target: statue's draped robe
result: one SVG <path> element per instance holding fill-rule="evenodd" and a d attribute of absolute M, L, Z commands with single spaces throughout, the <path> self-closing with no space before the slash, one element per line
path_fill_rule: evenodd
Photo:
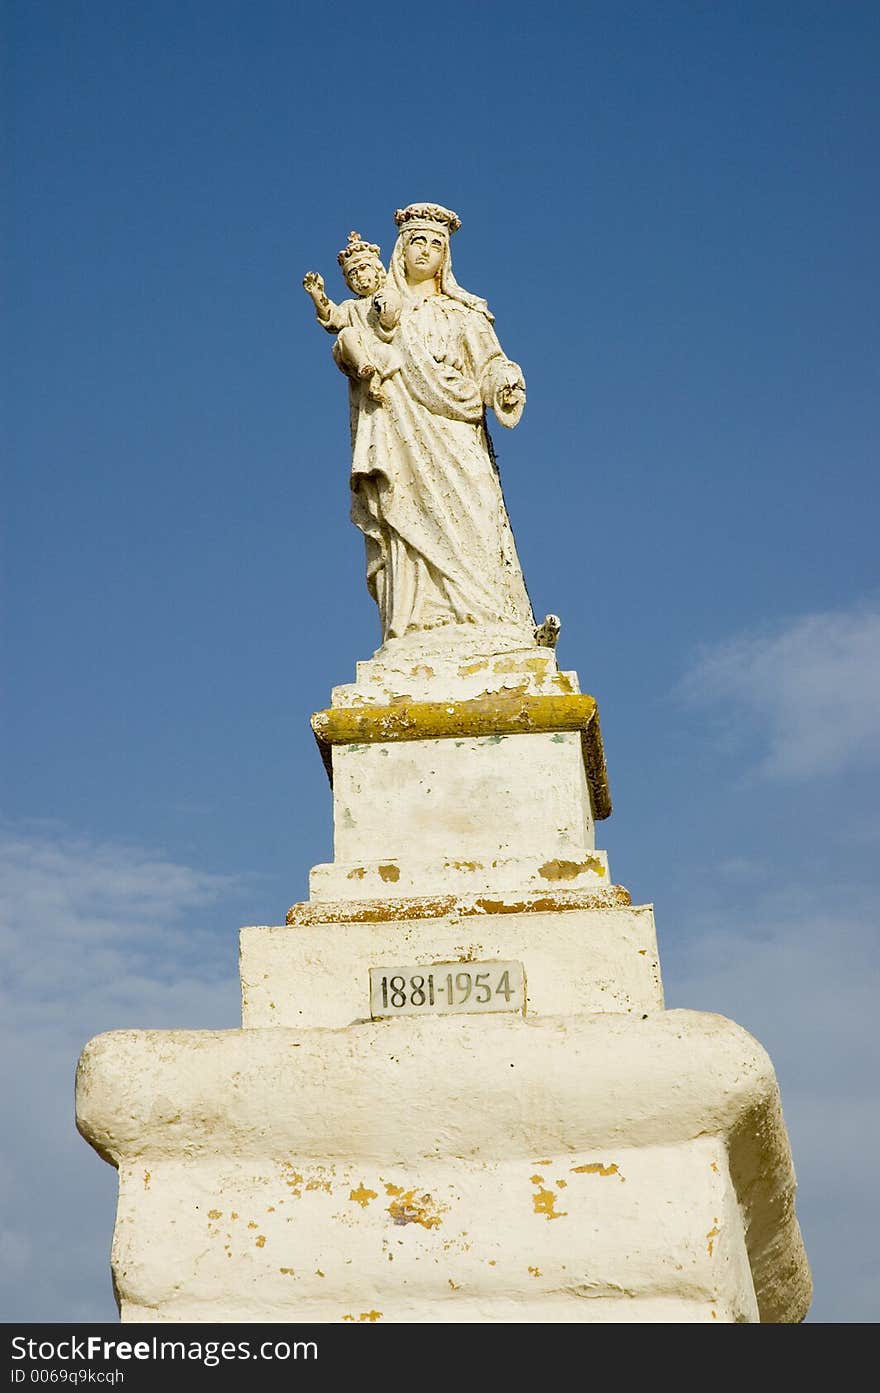
<path fill-rule="evenodd" d="M 384 640 L 447 623 L 470 623 L 521 631 L 523 644 L 532 642 L 533 617 L 484 423 L 486 405 L 495 403 L 508 366 L 487 312 L 442 293 L 422 300 L 406 296 L 394 341 L 403 363 L 402 370 L 383 384 L 384 405 L 369 401 L 361 383 L 351 382 L 352 468 L 352 519 L 366 538 L 368 586 L 379 607 Z"/>

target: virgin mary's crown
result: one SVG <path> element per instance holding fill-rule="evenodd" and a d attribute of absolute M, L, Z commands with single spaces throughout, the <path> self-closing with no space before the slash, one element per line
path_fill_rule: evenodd
<path fill-rule="evenodd" d="M 401 231 L 417 228 L 432 231 L 440 230 L 450 235 L 460 228 L 461 220 L 455 212 L 434 203 L 416 203 L 395 211 L 395 222 Z"/>

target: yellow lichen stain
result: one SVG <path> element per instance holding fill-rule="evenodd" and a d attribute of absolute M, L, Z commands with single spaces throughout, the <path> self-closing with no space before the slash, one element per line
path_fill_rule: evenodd
<path fill-rule="evenodd" d="M 211 1209 L 208 1213 L 208 1218 L 212 1220 L 216 1220 L 222 1217 L 222 1212 L 216 1209 Z"/>
<path fill-rule="evenodd" d="M 719 1169 L 717 1163 L 713 1160 L 711 1163 L 710 1167 L 713 1172 L 717 1174 L 719 1173 Z"/>
<path fill-rule="evenodd" d="M 368 1312 L 361 1312 L 358 1318 L 360 1322 L 375 1322 L 381 1319 L 382 1313 L 376 1310 L 372 1310 Z"/>
<path fill-rule="evenodd" d="M 267 1213 L 271 1213 L 275 1212 L 275 1206 L 268 1206 L 266 1211 Z"/>
<path fill-rule="evenodd" d="M 316 1275 L 322 1278 L 326 1277 L 325 1276 L 324 1272 L 320 1269 L 316 1269 L 315 1274 Z"/>
<path fill-rule="evenodd" d="M 425 677 L 430 678 L 434 676 L 434 671 L 430 666 L 424 665 L 416 665 L 411 670 L 410 675 L 414 677 L 424 676 Z"/>
<path fill-rule="evenodd" d="M 258 1229 L 258 1224 L 253 1221 L 249 1221 L 247 1225 L 248 1229 Z"/>
<path fill-rule="evenodd" d="M 423 1194 L 417 1198 L 415 1188 L 402 1194 L 387 1207 L 387 1211 L 396 1225 L 415 1223 L 429 1230 L 439 1227 L 441 1223 L 440 1215 L 449 1207 L 437 1203 L 429 1193 Z"/>
<path fill-rule="evenodd" d="M 379 875 L 383 882 L 397 882 L 400 877 L 400 869 L 396 865 L 390 864 L 378 866 Z"/>
<path fill-rule="evenodd" d="M 717 1313 L 715 1309 L 711 1309 L 711 1312 L 710 1312 L 712 1319 L 717 1319 Z"/>
<path fill-rule="evenodd" d="M 365 1209 L 370 1201 L 377 1198 L 377 1192 L 366 1188 L 361 1181 L 360 1186 L 356 1189 L 352 1189 L 349 1196 L 350 1200 L 359 1204 Z"/>
<path fill-rule="evenodd" d="M 548 1167 L 552 1165 L 552 1161 L 548 1159 L 543 1159 L 545 1160 L 540 1160 L 534 1163 L 537 1167 Z"/>
<path fill-rule="evenodd" d="M 482 864 L 474 861 L 453 860 L 446 862 L 446 867 L 448 868 L 472 872 L 482 868 Z"/>
<path fill-rule="evenodd" d="M 544 1181 L 544 1177 L 537 1173 L 530 1177 L 530 1182 L 535 1185 L 542 1185 Z"/>
<path fill-rule="evenodd" d="M 487 1265 L 493 1266 L 493 1267 L 497 1265 L 497 1260 L 492 1259 L 494 1260 L 488 1260 L 488 1264 Z"/>
<path fill-rule="evenodd" d="M 259 1248 L 264 1248 L 266 1241 L 265 1235 L 259 1235 L 255 1240 L 255 1245 Z"/>
<path fill-rule="evenodd" d="M 342 1316 L 342 1321 L 348 1321 L 353 1322 L 356 1318 L 351 1314 L 346 1314 Z"/>
<path fill-rule="evenodd" d="M 448 1279 L 448 1284 L 453 1291 L 461 1289 L 461 1284 L 455 1284 L 451 1278 Z"/>
<path fill-rule="evenodd" d="M 279 1268 L 279 1272 L 284 1275 L 294 1276 L 296 1271 L 292 1268 L 284 1267 Z"/>
<path fill-rule="evenodd" d="M 301 1198 L 301 1187 L 303 1183 L 303 1176 L 295 1169 L 291 1163 L 285 1162 L 282 1165 L 285 1183 L 296 1199 Z"/>
<path fill-rule="evenodd" d="M 472 663 L 459 666 L 458 671 L 458 676 L 463 677 L 485 670 L 488 666 L 488 660 L 484 659 Z"/>
<path fill-rule="evenodd" d="M 239 1218 L 239 1214 L 234 1211 L 230 1213 L 230 1218 L 233 1222 Z"/>
<path fill-rule="evenodd" d="M 538 874 L 543 878 L 550 881 L 571 880 L 588 871 L 601 875 L 605 871 L 600 858 L 587 856 L 584 861 L 580 862 L 556 859 L 547 862 L 538 868 Z"/>
<path fill-rule="evenodd" d="M 631 896 L 624 886 L 614 885 L 588 891 L 581 889 L 564 889 L 529 899 L 494 899 L 484 896 L 462 898 L 455 895 L 406 897 L 395 902 L 392 914 L 385 899 L 331 902 L 319 904 L 297 904 L 288 909 L 285 923 L 305 927 L 338 922 L 355 923 L 387 923 L 390 917 L 399 922 L 402 918 L 419 920 L 437 918 L 450 913 L 463 917 L 476 915 L 577 910 L 600 908 L 605 909 L 631 905 Z"/>
<path fill-rule="evenodd" d="M 558 1188 L 566 1188 L 568 1183 L 566 1179 L 562 1178 L 558 1178 L 555 1182 Z"/>
<path fill-rule="evenodd" d="M 644 956 L 647 954 L 647 950 L 638 950 L 639 955 Z"/>
<path fill-rule="evenodd" d="M 389 1197 L 394 1196 L 401 1196 L 404 1192 L 404 1187 L 393 1184 L 386 1181 L 385 1186 L 386 1193 Z"/>
<path fill-rule="evenodd" d="M 330 1181 L 320 1177 L 314 1177 L 305 1183 L 305 1189 L 308 1191 L 322 1190 L 328 1193 L 332 1193 L 332 1189 Z"/>
<path fill-rule="evenodd" d="M 542 1276 L 541 1270 L 536 1266 L 529 1266 L 527 1270 L 532 1276 L 536 1278 Z"/>
<path fill-rule="evenodd" d="M 145 1190 L 149 1189 L 151 1180 L 151 1172 L 145 1169 L 143 1177 L 143 1184 Z"/>
<path fill-rule="evenodd" d="M 713 1254 L 715 1238 L 719 1235 L 720 1231 L 718 1224 L 717 1216 L 713 1216 L 713 1226 L 707 1234 L 707 1251 L 710 1258 Z"/>
<path fill-rule="evenodd" d="M 560 1217 L 566 1217 L 567 1211 L 556 1211 L 555 1206 L 557 1197 L 553 1191 L 541 1188 L 533 1197 L 534 1212 L 545 1216 L 548 1221 Z"/>
<path fill-rule="evenodd" d="M 363 867 L 356 867 L 347 874 L 348 879 L 356 879 L 363 880 L 366 874 L 366 869 Z"/>
<path fill-rule="evenodd" d="M 590 1163 L 582 1166 L 571 1168 L 572 1173 L 579 1174 L 594 1174 L 606 1177 L 614 1175 L 618 1176 L 622 1183 L 626 1180 L 620 1173 L 616 1162 L 606 1166 L 600 1163 Z"/>

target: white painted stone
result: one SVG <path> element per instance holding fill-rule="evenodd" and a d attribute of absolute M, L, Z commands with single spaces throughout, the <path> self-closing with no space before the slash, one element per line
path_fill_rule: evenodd
<path fill-rule="evenodd" d="M 578 732 L 421 740 L 333 746 L 334 857 L 349 866 L 392 860 L 415 867 L 440 861 L 483 862 L 487 871 L 492 860 L 583 863 L 594 849 L 593 821 Z M 437 886 L 427 884 L 413 893 L 435 894 Z M 584 868 L 606 876 L 598 866 Z"/>
<path fill-rule="evenodd" d="M 491 636 L 484 628 L 465 633 L 441 630 L 417 633 L 386 643 L 371 660 L 356 663 L 356 682 L 335 687 L 332 693 L 332 707 L 381 705 L 397 701 L 471 700 L 488 695 L 568 695 L 580 693 L 577 672 L 559 670 L 554 651 L 539 647 L 505 649 L 502 636 L 495 651 L 491 644 Z"/>
<path fill-rule="evenodd" d="M 475 895 L 532 896 L 548 891 L 560 884 L 575 890 L 592 890 L 611 885 L 606 852 L 599 850 L 579 853 L 580 859 L 550 856 L 546 851 L 540 857 L 500 858 L 484 861 L 466 860 L 466 854 L 479 855 L 475 848 L 459 848 L 459 855 L 428 862 L 397 856 L 374 862 L 335 862 L 313 867 L 310 873 L 310 899 L 317 902 L 344 900 L 393 899 L 403 896 Z"/>
<path fill-rule="evenodd" d="M 295 1026 L 340 1028 L 370 1016 L 368 968 L 413 961 L 426 964 L 456 960 L 512 959 L 524 962 L 527 982 L 527 1015 L 531 1017 L 599 1012 L 648 1012 L 663 1009 L 663 998 L 652 906 L 603 909 L 567 909 L 562 912 L 455 913 L 420 919 L 395 918 L 362 922 L 319 922 L 304 926 L 246 927 L 241 932 L 242 1021 L 245 1027 Z"/>
<path fill-rule="evenodd" d="M 801 1320 L 809 1300 L 809 1277 L 793 1207 L 794 1180 L 772 1065 L 753 1038 L 724 1018 L 683 1011 L 657 1012 L 638 1017 L 611 1014 L 530 1020 L 510 1016 L 387 1020 L 335 1030 L 251 1030 L 220 1032 L 116 1032 L 98 1037 L 84 1050 L 78 1075 L 77 1124 L 95 1148 L 120 1168 L 120 1198 L 112 1261 L 123 1320 L 172 1320 L 611 1321 Z"/>

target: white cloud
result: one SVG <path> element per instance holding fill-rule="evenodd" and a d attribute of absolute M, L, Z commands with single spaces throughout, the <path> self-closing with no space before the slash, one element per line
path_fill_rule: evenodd
<path fill-rule="evenodd" d="M 744 634 L 703 650 L 681 685 L 681 695 L 692 703 L 720 708 L 742 724 L 741 736 L 749 742 L 756 733 L 761 754 L 760 771 L 768 776 L 798 779 L 835 773 L 880 759 L 880 610 L 866 607 L 854 610 L 804 615 L 774 632 L 757 635 Z"/>
<path fill-rule="evenodd" d="M 236 929 L 205 923 L 223 897 L 239 888 L 237 879 L 199 871 L 131 845 L 66 838 L 44 827 L 37 833 L 0 836 L 0 948 L 5 966 L 0 991 L 0 1075 L 3 1079 L 4 1137 L 0 1181 L 6 1225 L 0 1232 L 0 1305 L 6 1318 L 42 1322 L 116 1319 L 109 1274 L 109 1246 L 114 1218 L 116 1175 L 84 1142 L 75 1130 L 73 1092 L 76 1063 L 82 1046 L 95 1034 L 116 1027 L 237 1027 L 240 1023 Z"/>

